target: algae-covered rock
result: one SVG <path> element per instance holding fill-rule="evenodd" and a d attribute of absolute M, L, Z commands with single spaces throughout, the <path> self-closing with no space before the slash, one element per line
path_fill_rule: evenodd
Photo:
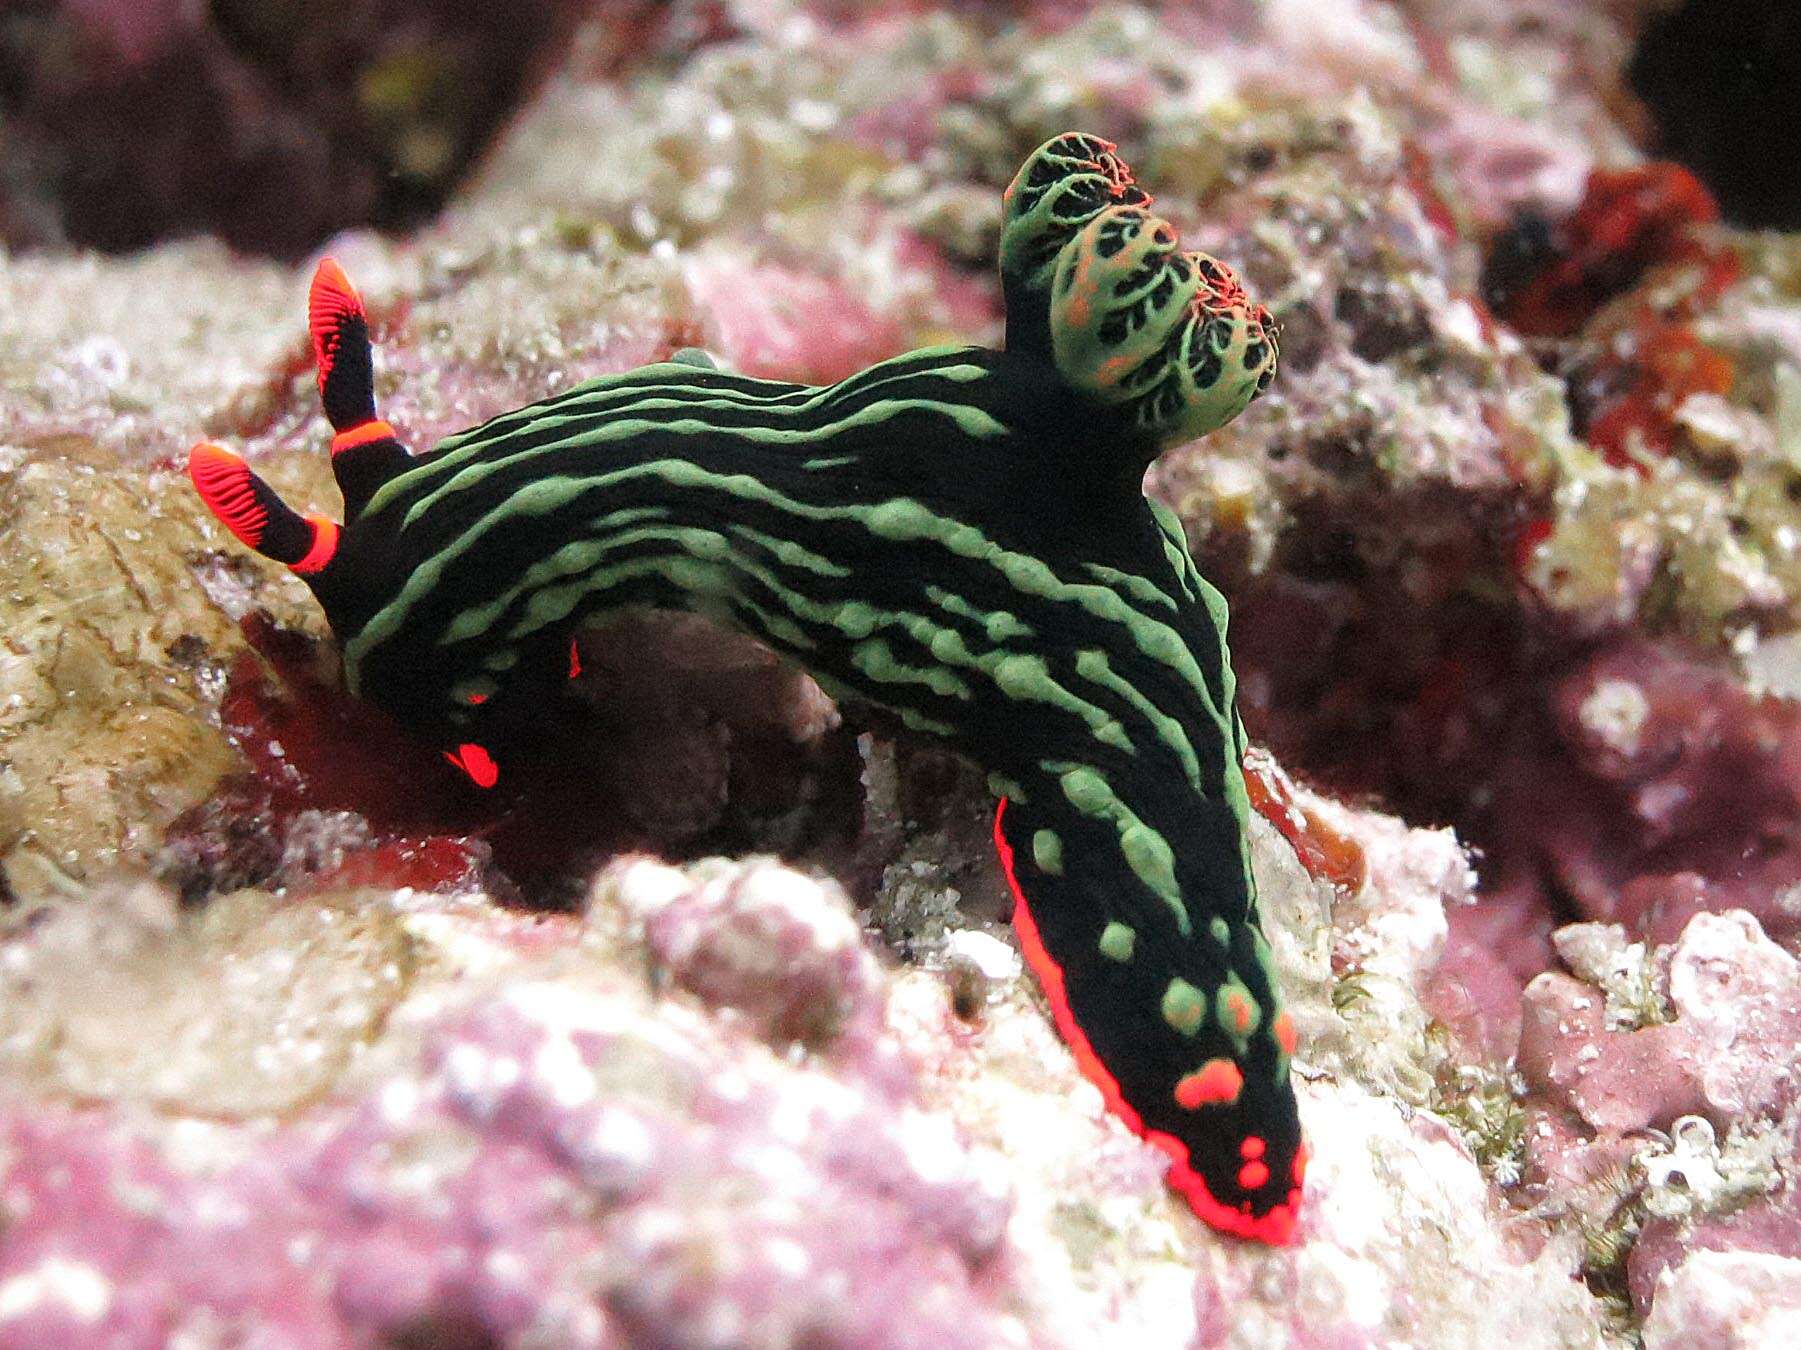
<path fill-rule="evenodd" d="M 0 937 L 0 1073 L 16 1094 L 151 1105 L 184 1114 L 235 1119 L 292 1112 L 328 1092 L 360 1047 L 376 1035 L 405 988 L 412 964 L 408 941 L 391 906 L 374 896 L 317 897 L 283 902 L 253 891 L 220 898 L 198 912 L 178 913 L 173 895 L 150 883 L 35 912 Z"/>
<path fill-rule="evenodd" d="M 15 452 L 0 473 L 0 617 L 7 634 L 0 675 L 0 865 L 13 892 L 39 895 L 147 857 L 159 843 L 162 826 L 207 795 L 233 762 L 230 746 L 208 715 L 208 699 L 217 695 L 219 661 L 238 641 L 231 619 L 195 581 L 194 568 L 211 532 L 178 478 L 123 467 L 96 446 L 51 459 Z"/>

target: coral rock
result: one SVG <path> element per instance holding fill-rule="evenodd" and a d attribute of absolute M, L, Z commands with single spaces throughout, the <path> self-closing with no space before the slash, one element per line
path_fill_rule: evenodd
<path fill-rule="evenodd" d="M 810 881 L 773 862 L 699 863 L 682 872 L 644 859 L 616 864 L 599 878 L 594 903 L 619 903 L 642 924 L 650 952 L 678 983 L 712 1006 L 735 1008 L 762 1037 L 779 1047 L 792 1042 L 823 1049 L 845 1034 L 867 1040 L 881 1023 L 882 978 L 838 886 Z"/>
<path fill-rule="evenodd" d="M 1746 1253 L 1700 1251 L 1660 1280 L 1655 1306 L 1644 1327 L 1646 1350 L 1667 1350 L 1704 1345 L 1725 1350 L 1753 1350 L 1801 1341 L 1801 1259 Z"/>
<path fill-rule="evenodd" d="M 1748 1115 L 1773 1115 L 1801 1098 L 1801 1070 L 1791 1050 L 1801 1039 L 1801 962 L 1766 937 L 1751 914 L 1736 910 L 1722 915 L 1698 914 L 1690 921 L 1670 958 L 1669 994 L 1682 1026 L 1697 1039 L 1709 1114 L 1725 1121 Z"/>

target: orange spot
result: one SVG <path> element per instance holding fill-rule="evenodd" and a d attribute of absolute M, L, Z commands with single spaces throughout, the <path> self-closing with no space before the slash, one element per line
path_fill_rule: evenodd
<path fill-rule="evenodd" d="M 1237 1032 L 1242 1035 L 1248 1033 L 1253 1023 L 1253 1010 L 1246 996 L 1233 990 L 1227 995 L 1228 1011 Z"/>
<path fill-rule="evenodd" d="M 473 743 L 463 743 L 453 752 L 445 751 L 445 758 L 461 770 L 479 787 L 486 789 L 491 788 L 496 784 L 499 775 L 498 766 L 483 746 Z"/>
<path fill-rule="evenodd" d="M 1310 1156 L 1310 1151 L 1304 1143 L 1299 1147 L 1295 1156 L 1292 1168 L 1292 1178 L 1297 1189 L 1303 1184 Z"/>
<path fill-rule="evenodd" d="M 1253 1191 L 1259 1189 L 1268 1181 L 1270 1175 L 1268 1166 L 1259 1159 L 1245 1162 L 1238 1174 L 1238 1182 L 1243 1189 Z"/>
<path fill-rule="evenodd" d="M 331 443 L 331 453 L 334 457 L 346 451 L 371 443 L 396 439 L 391 425 L 382 419 L 373 418 L 359 425 L 336 434 Z"/>
<path fill-rule="evenodd" d="M 1122 166 L 1122 171 L 1119 179 L 1110 184 L 1110 195 L 1116 200 L 1124 198 L 1136 184 L 1135 180 L 1131 172 Z M 1142 206 L 1149 206 L 1151 199 L 1147 192 L 1138 204 Z"/>
<path fill-rule="evenodd" d="M 488 701 L 490 695 L 485 692 L 476 692 L 467 696 L 466 703 L 472 706 L 478 706 Z"/>
<path fill-rule="evenodd" d="M 1105 359 L 1096 370 L 1096 383 L 1105 386 L 1117 383 L 1132 365 L 1132 358 L 1124 353 Z"/>
<path fill-rule="evenodd" d="M 1291 1016 L 1286 1010 L 1277 1015 L 1272 1024 L 1272 1032 L 1283 1055 L 1293 1057 L 1297 1044 L 1297 1036 Z"/>
<path fill-rule="evenodd" d="M 1236 1101 L 1243 1086 L 1243 1075 L 1236 1065 L 1227 1059 L 1216 1058 L 1208 1061 L 1200 1070 L 1183 1077 L 1176 1086 L 1174 1096 L 1179 1105 L 1190 1110 L 1209 1104 L 1228 1104 Z"/>
<path fill-rule="evenodd" d="M 338 523 L 322 516 L 313 515 L 306 518 L 313 531 L 313 541 L 307 553 L 291 565 L 291 570 L 297 574 L 304 576 L 316 574 L 329 564 L 335 555 L 339 541 L 340 529 Z"/>
<path fill-rule="evenodd" d="M 1260 1137 L 1252 1135 L 1246 1137 L 1241 1141 L 1239 1149 L 1241 1157 L 1248 1159 L 1259 1159 L 1266 1153 L 1266 1141 Z"/>
<path fill-rule="evenodd" d="M 569 663 L 568 678 L 572 680 L 581 677 L 582 669 L 579 641 L 571 638 L 569 653 Z"/>

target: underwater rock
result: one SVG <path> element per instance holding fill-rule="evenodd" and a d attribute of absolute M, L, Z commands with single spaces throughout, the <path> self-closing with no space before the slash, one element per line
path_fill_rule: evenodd
<path fill-rule="evenodd" d="M 1563 1345 L 1587 1344 L 1596 1333 L 1589 1298 L 1570 1278 L 1569 1251 L 1558 1244 L 1531 1245 L 1488 1214 L 1486 1189 L 1460 1140 L 1438 1117 L 1423 1113 L 1406 1120 L 1375 1099 L 1343 1087 L 1314 1096 L 1320 1119 L 1351 1136 L 1344 1144 L 1326 1142 L 1328 1132 L 1308 1118 L 1322 1149 L 1309 1171 L 1309 1183 L 1326 1202 L 1303 1244 L 1256 1269 L 1216 1251 L 1204 1254 L 1196 1287 L 1198 1346 L 1229 1347 L 1263 1344 L 1316 1348 L 1393 1343 Z"/>
<path fill-rule="evenodd" d="M 150 883 L 106 888 L 76 904 L 38 910 L 30 922 L 0 936 L 0 1073 L 12 1095 L 140 1103 L 197 1116 L 243 1119 L 290 1112 L 327 1093 L 360 1047 L 374 1036 L 404 992 L 412 964 L 409 942 L 387 905 L 364 903 L 354 894 L 281 902 L 254 891 L 218 898 L 192 917 L 178 918 L 173 894 Z"/>
<path fill-rule="evenodd" d="M 19 1207 L 0 1250 L 0 1335 L 14 1342 L 147 1344 L 184 1335 L 288 1335 L 306 1343 L 375 1338 L 538 1337 L 569 1346 L 659 1341 L 699 1344 L 867 1344 L 883 1325 L 906 1324 L 935 1345 L 1025 1345 L 1019 1317 L 991 1301 L 986 1270 L 1005 1253 L 1005 1204 L 936 1121 L 780 1060 L 680 1014 L 647 1021 L 631 993 L 520 976 L 506 988 L 414 1019 L 415 1048 L 380 1081 L 339 1097 L 296 1123 L 253 1131 L 93 1108 L 4 1107 L 6 1188 Z"/>
<path fill-rule="evenodd" d="M 185 450 L 175 428 L 198 424 L 249 431 L 284 358 L 300 356 L 301 345 L 288 326 L 300 290 L 282 268 L 236 258 L 215 240 L 181 241 L 126 259 L 0 254 L 0 437 L 7 445 L 53 452 L 92 443 L 117 456 L 142 464 Z"/>
<path fill-rule="evenodd" d="M 1573 1109 L 1593 1131 L 1622 1133 L 1670 1127 L 1678 1116 L 1704 1114 L 1721 1130 L 1753 1117 L 1776 1118 L 1801 1095 L 1801 1084 L 1790 1051 L 1801 1039 L 1801 963 L 1764 934 L 1749 913 L 1695 914 L 1675 943 L 1663 949 L 1628 942 L 1619 928 L 1588 923 L 1559 931 L 1559 946 L 1578 974 L 1545 972 L 1527 986 L 1518 1064 L 1531 1098 Z"/>
<path fill-rule="evenodd" d="M 1689 921 L 1669 958 L 1669 998 L 1678 1020 L 1697 1040 L 1701 1058 L 1701 1084 L 1708 1114 L 1723 1123 L 1754 1115 L 1772 1115 L 1793 1105 L 1801 1093 L 1801 1070 L 1788 1051 L 1801 1040 L 1801 961 L 1764 935 L 1753 917 L 1742 910 L 1719 915 L 1699 914 Z"/>
<path fill-rule="evenodd" d="M 1530 860 L 1555 878 L 1559 892 L 1587 918 L 1624 923 L 1636 936 L 1671 942 L 1696 912 L 1746 909 L 1774 938 L 1788 938 L 1801 922 L 1793 897 L 1801 874 L 1801 707 L 1790 700 L 1755 693 L 1723 666 L 1655 644 L 1626 641 L 1601 649 L 1565 674 L 1550 690 L 1551 736 L 1529 749 L 1523 736 L 1517 760 L 1502 770 L 1501 808 L 1516 821 L 1497 842 L 1510 858 Z"/>
<path fill-rule="evenodd" d="M 825 883 L 810 882 L 772 860 L 729 864 L 708 861 L 680 870 L 642 859 L 613 864 L 595 885 L 642 924 L 648 951 L 673 980 L 712 1007 L 734 1009 L 755 1033 L 778 1049 L 794 1043 L 825 1052 L 840 1041 L 867 1042 L 882 1019 L 881 975 L 841 892 Z"/>
<path fill-rule="evenodd" d="M 1801 961 L 1765 936 L 1749 913 L 1694 915 L 1676 943 L 1658 948 L 1631 941 L 1618 925 L 1583 924 L 1558 931 L 1558 947 L 1574 974 L 1544 972 L 1526 987 L 1517 1065 L 1525 1084 L 1524 1196 L 1564 1206 L 1567 1224 L 1584 1238 L 1586 1278 L 1643 1314 L 1659 1295 L 1661 1274 L 1701 1250 L 1787 1253 L 1798 1235 L 1793 1178 L 1801 1092 L 1794 1055 L 1801 1038 Z"/>
<path fill-rule="evenodd" d="M 1801 1113 L 1793 1112 L 1767 1129 L 1747 1132 L 1719 1143 L 1699 1129 L 1697 1147 L 1683 1149 L 1680 1136 L 1671 1151 L 1648 1159 L 1662 1188 L 1653 1193 L 1662 1202 L 1646 1221 L 1626 1263 L 1630 1294 L 1638 1310 L 1656 1309 L 1669 1279 L 1680 1279 L 1680 1268 L 1709 1253 L 1788 1257 L 1801 1247 L 1801 1191 L 1795 1180 L 1794 1159 L 1801 1154 Z"/>
<path fill-rule="evenodd" d="M 1699 1251 L 1660 1281 L 1655 1307 L 1643 1330 L 1646 1350 L 1674 1350 L 1678 1347 L 1704 1345 L 1725 1350 L 1747 1350 L 1789 1343 L 1801 1337 L 1801 1260 L 1760 1254 Z"/>
<path fill-rule="evenodd" d="M 1017 963 L 973 1012 L 959 1016 L 947 978 L 923 967 L 883 973 L 840 892 L 771 863 L 623 864 L 601 879 L 583 919 L 502 911 L 483 898 L 363 891 L 284 900 L 248 892 L 184 914 L 165 891 L 38 914 L 0 948 L 0 966 L 19 980 L 37 1057 L 0 1112 L 0 1188 L 11 1198 L 0 1250 L 0 1341 L 143 1344 L 186 1335 L 282 1332 L 299 1340 L 537 1336 L 560 1344 L 1077 1345 L 1116 1336 L 1222 1345 L 1253 1325 L 1306 1346 L 1384 1334 L 1433 1343 L 1506 1334 L 1528 1346 L 1581 1341 L 1593 1319 L 1562 1250 L 1526 1242 L 1484 1208 L 1484 1177 L 1455 1129 L 1388 1096 L 1425 1043 L 1391 1045 L 1385 1069 L 1335 1008 L 1321 883 L 1274 829 L 1258 824 L 1254 848 L 1276 954 L 1302 1034 L 1305 1110 L 1319 1143 L 1319 1191 L 1303 1216 L 1304 1243 L 1261 1263 L 1206 1230 L 1163 1189 L 1161 1158 L 1110 1116 L 1062 1046 Z M 1386 951 L 1384 911 L 1427 913 L 1422 898 L 1387 894 L 1381 865 L 1357 898 L 1367 963 L 1409 969 L 1411 938 Z M 222 970 L 241 994 L 224 1000 L 197 969 Z M 48 1061 L 50 1026 L 81 1032 Z M 1424 834 L 1407 846 L 1423 861 L 1443 847 Z M 146 1035 L 142 1002 L 162 1005 Z"/>
<path fill-rule="evenodd" d="M 179 813 L 203 799 L 232 765 L 231 749 L 205 713 L 219 683 L 213 653 L 236 639 L 231 621 L 194 581 L 190 561 L 204 554 L 207 527 L 165 474 L 156 493 L 142 473 L 122 473 L 99 448 L 78 440 L 55 456 L 11 452 L 0 469 L 0 604 L 7 644 L 0 654 L 0 869 L 12 894 L 36 896 L 145 861 L 161 842 L 161 831 Z"/>

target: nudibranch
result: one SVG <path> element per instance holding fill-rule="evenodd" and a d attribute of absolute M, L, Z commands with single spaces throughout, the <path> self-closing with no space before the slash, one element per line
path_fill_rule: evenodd
<path fill-rule="evenodd" d="M 191 452 L 190 474 L 203 499 L 244 544 L 287 565 L 310 585 L 340 645 L 348 688 L 432 740 L 478 784 L 490 787 L 567 693 L 575 634 L 628 607 L 689 610 L 751 635 L 804 668 L 834 697 L 863 700 L 975 760 L 999 800 L 993 834 L 1015 901 L 1016 934 L 1081 1068 L 1125 1123 L 1171 1157 L 1170 1182 L 1211 1225 L 1276 1244 L 1294 1232 L 1306 1159 L 1289 1072 L 1296 1031 L 1282 1007 L 1258 918 L 1225 602 L 1194 566 L 1178 519 L 1143 495 L 1143 473 L 1162 448 L 1205 434 L 1239 414 L 1273 378 L 1277 328 L 1223 263 L 1182 248 L 1108 141 L 1067 133 L 1038 148 L 1005 192 L 1000 264 L 1007 318 L 1003 351 L 947 345 L 895 357 L 825 388 L 744 378 L 696 353 L 589 381 L 410 455 L 376 413 L 366 312 L 339 266 L 323 261 L 311 287 L 310 324 L 345 522 L 299 515 L 232 453 L 204 442 Z"/>

